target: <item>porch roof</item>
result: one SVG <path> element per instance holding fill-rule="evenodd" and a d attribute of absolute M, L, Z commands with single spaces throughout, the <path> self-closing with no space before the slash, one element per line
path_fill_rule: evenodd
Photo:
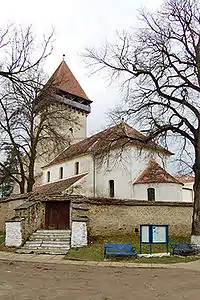
<path fill-rule="evenodd" d="M 89 173 L 85 173 L 83 174 L 75 175 L 75 176 L 65 179 L 60 180 L 55 182 L 50 183 L 40 186 L 36 187 L 34 192 L 36 192 L 41 195 L 53 195 L 60 194 L 70 187 L 78 181 L 87 175 Z"/>

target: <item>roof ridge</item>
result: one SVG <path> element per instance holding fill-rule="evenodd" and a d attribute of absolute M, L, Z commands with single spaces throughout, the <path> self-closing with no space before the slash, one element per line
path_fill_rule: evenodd
<path fill-rule="evenodd" d="M 142 139 L 145 139 L 145 136 L 134 128 L 127 124 L 123 122 L 124 123 L 119 123 L 105 129 L 78 142 L 68 146 L 59 154 L 52 160 L 43 167 L 44 168 L 50 165 L 60 163 L 65 160 L 74 158 L 74 157 L 86 154 L 92 150 L 98 152 L 102 151 L 106 151 L 109 147 L 109 149 L 113 149 L 113 147 L 119 147 L 125 144 L 127 144 L 138 147 L 143 146 L 141 147 L 146 147 L 152 149 L 156 151 L 163 151 L 167 155 L 172 154 L 167 150 L 161 146 L 160 146 L 155 143 L 148 144 L 142 143 Z M 120 130 L 125 130 L 123 129 L 130 130 L 120 137 Z M 132 140 L 129 140 L 129 137 L 132 138 Z"/>

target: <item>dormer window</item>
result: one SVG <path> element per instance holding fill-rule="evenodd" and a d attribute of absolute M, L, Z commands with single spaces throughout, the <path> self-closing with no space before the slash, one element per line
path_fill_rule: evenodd
<path fill-rule="evenodd" d="M 47 174 L 47 182 L 50 182 L 50 171 L 48 171 Z"/>
<path fill-rule="evenodd" d="M 79 174 L 79 162 L 75 162 L 75 175 Z"/>
<path fill-rule="evenodd" d="M 60 167 L 59 172 L 59 179 L 63 179 L 63 167 Z"/>

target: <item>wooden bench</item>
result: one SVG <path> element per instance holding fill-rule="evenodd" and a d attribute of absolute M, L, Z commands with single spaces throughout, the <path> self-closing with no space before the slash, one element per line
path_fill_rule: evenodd
<path fill-rule="evenodd" d="M 135 247 L 133 247 L 132 243 L 121 244 L 117 243 L 111 244 L 112 243 L 108 243 L 104 244 L 104 257 L 114 256 L 117 257 L 119 256 L 124 257 L 129 256 L 133 257 L 137 257 L 137 253 Z"/>
<path fill-rule="evenodd" d="M 200 251 L 199 250 L 195 245 L 187 243 L 180 243 L 178 244 L 170 244 L 172 248 L 173 252 L 172 254 L 174 255 L 178 255 L 182 256 L 193 255 Z"/>

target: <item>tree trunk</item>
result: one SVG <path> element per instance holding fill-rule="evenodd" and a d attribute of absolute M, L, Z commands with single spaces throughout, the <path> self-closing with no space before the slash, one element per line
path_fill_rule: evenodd
<path fill-rule="evenodd" d="M 27 188 L 27 192 L 32 192 L 34 183 L 35 183 L 34 174 L 34 160 L 32 160 L 29 165 L 28 176 Z"/>
<path fill-rule="evenodd" d="M 25 192 L 25 185 L 24 180 L 22 180 L 19 185 L 20 187 L 20 194 L 24 194 Z"/>
<path fill-rule="evenodd" d="M 192 229 L 192 242 L 200 246 L 200 147 L 197 146 L 195 158 L 195 163 L 193 167 L 194 172 L 195 176 L 194 189 L 194 203 L 193 210 Z"/>

